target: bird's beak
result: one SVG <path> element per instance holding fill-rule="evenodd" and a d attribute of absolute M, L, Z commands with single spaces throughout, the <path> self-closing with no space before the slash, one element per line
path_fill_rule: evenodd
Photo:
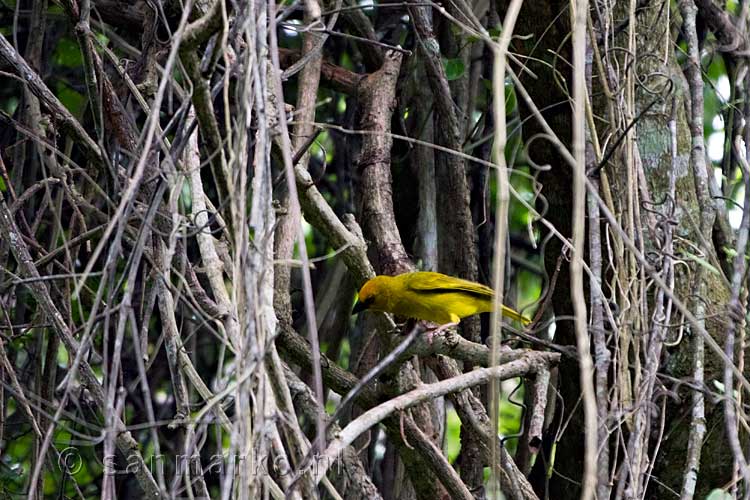
<path fill-rule="evenodd" d="M 363 302 L 359 301 L 357 301 L 354 306 L 352 311 L 352 315 L 357 314 L 368 309 L 368 305 Z"/>

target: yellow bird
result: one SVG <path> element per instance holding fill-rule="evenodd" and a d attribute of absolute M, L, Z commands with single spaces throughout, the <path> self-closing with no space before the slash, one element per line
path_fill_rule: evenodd
<path fill-rule="evenodd" d="M 434 272 L 413 272 L 394 276 L 379 275 L 367 281 L 360 290 L 352 314 L 367 310 L 386 312 L 402 317 L 420 319 L 439 324 L 458 323 L 462 318 L 485 312 L 492 312 L 494 291 L 485 285 Z M 502 305 L 502 314 L 526 325 L 532 321 L 509 307 Z"/>

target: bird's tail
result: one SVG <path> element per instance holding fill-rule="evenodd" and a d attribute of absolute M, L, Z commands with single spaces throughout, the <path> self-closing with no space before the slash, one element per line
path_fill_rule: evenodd
<path fill-rule="evenodd" d="M 516 320 L 520 322 L 525 326 L 531 323 L 531 320 L 525 316 L 511 308 L 504 305 L 502 307 L 502 314 L 507 317 L 511 319 Z"/>

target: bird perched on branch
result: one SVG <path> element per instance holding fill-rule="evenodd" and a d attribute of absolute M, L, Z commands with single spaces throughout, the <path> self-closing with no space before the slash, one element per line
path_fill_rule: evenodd
<path fill-rule="evenodd" d="M 493 310 L 494 290 L 484 285 L 435 272 L 414 272 L 393 276 L 380 275 L 368 280 L 359 291 L 358 300 L 354 307 L 352 314 L 367 310 L 386 312 L 402 317 L 420 319 L 439 324 L 458 323 L 462 318 Z M 519 321 L 525 325 L 529 324 L 531 320 L 509 307 L 502 305 L 502 314 L 507 317 Z"/>

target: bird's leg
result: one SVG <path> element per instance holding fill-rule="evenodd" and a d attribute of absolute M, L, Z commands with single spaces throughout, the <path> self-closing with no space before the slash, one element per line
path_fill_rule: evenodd
<path fill-rule="evenodd" d="M 412 329 L 416 327 L 417 323 L 418 320 L 412 318 L 408 318 L 402 326 L 401 329 L 401 333 L 405 335 L 409 333 Z"/>

